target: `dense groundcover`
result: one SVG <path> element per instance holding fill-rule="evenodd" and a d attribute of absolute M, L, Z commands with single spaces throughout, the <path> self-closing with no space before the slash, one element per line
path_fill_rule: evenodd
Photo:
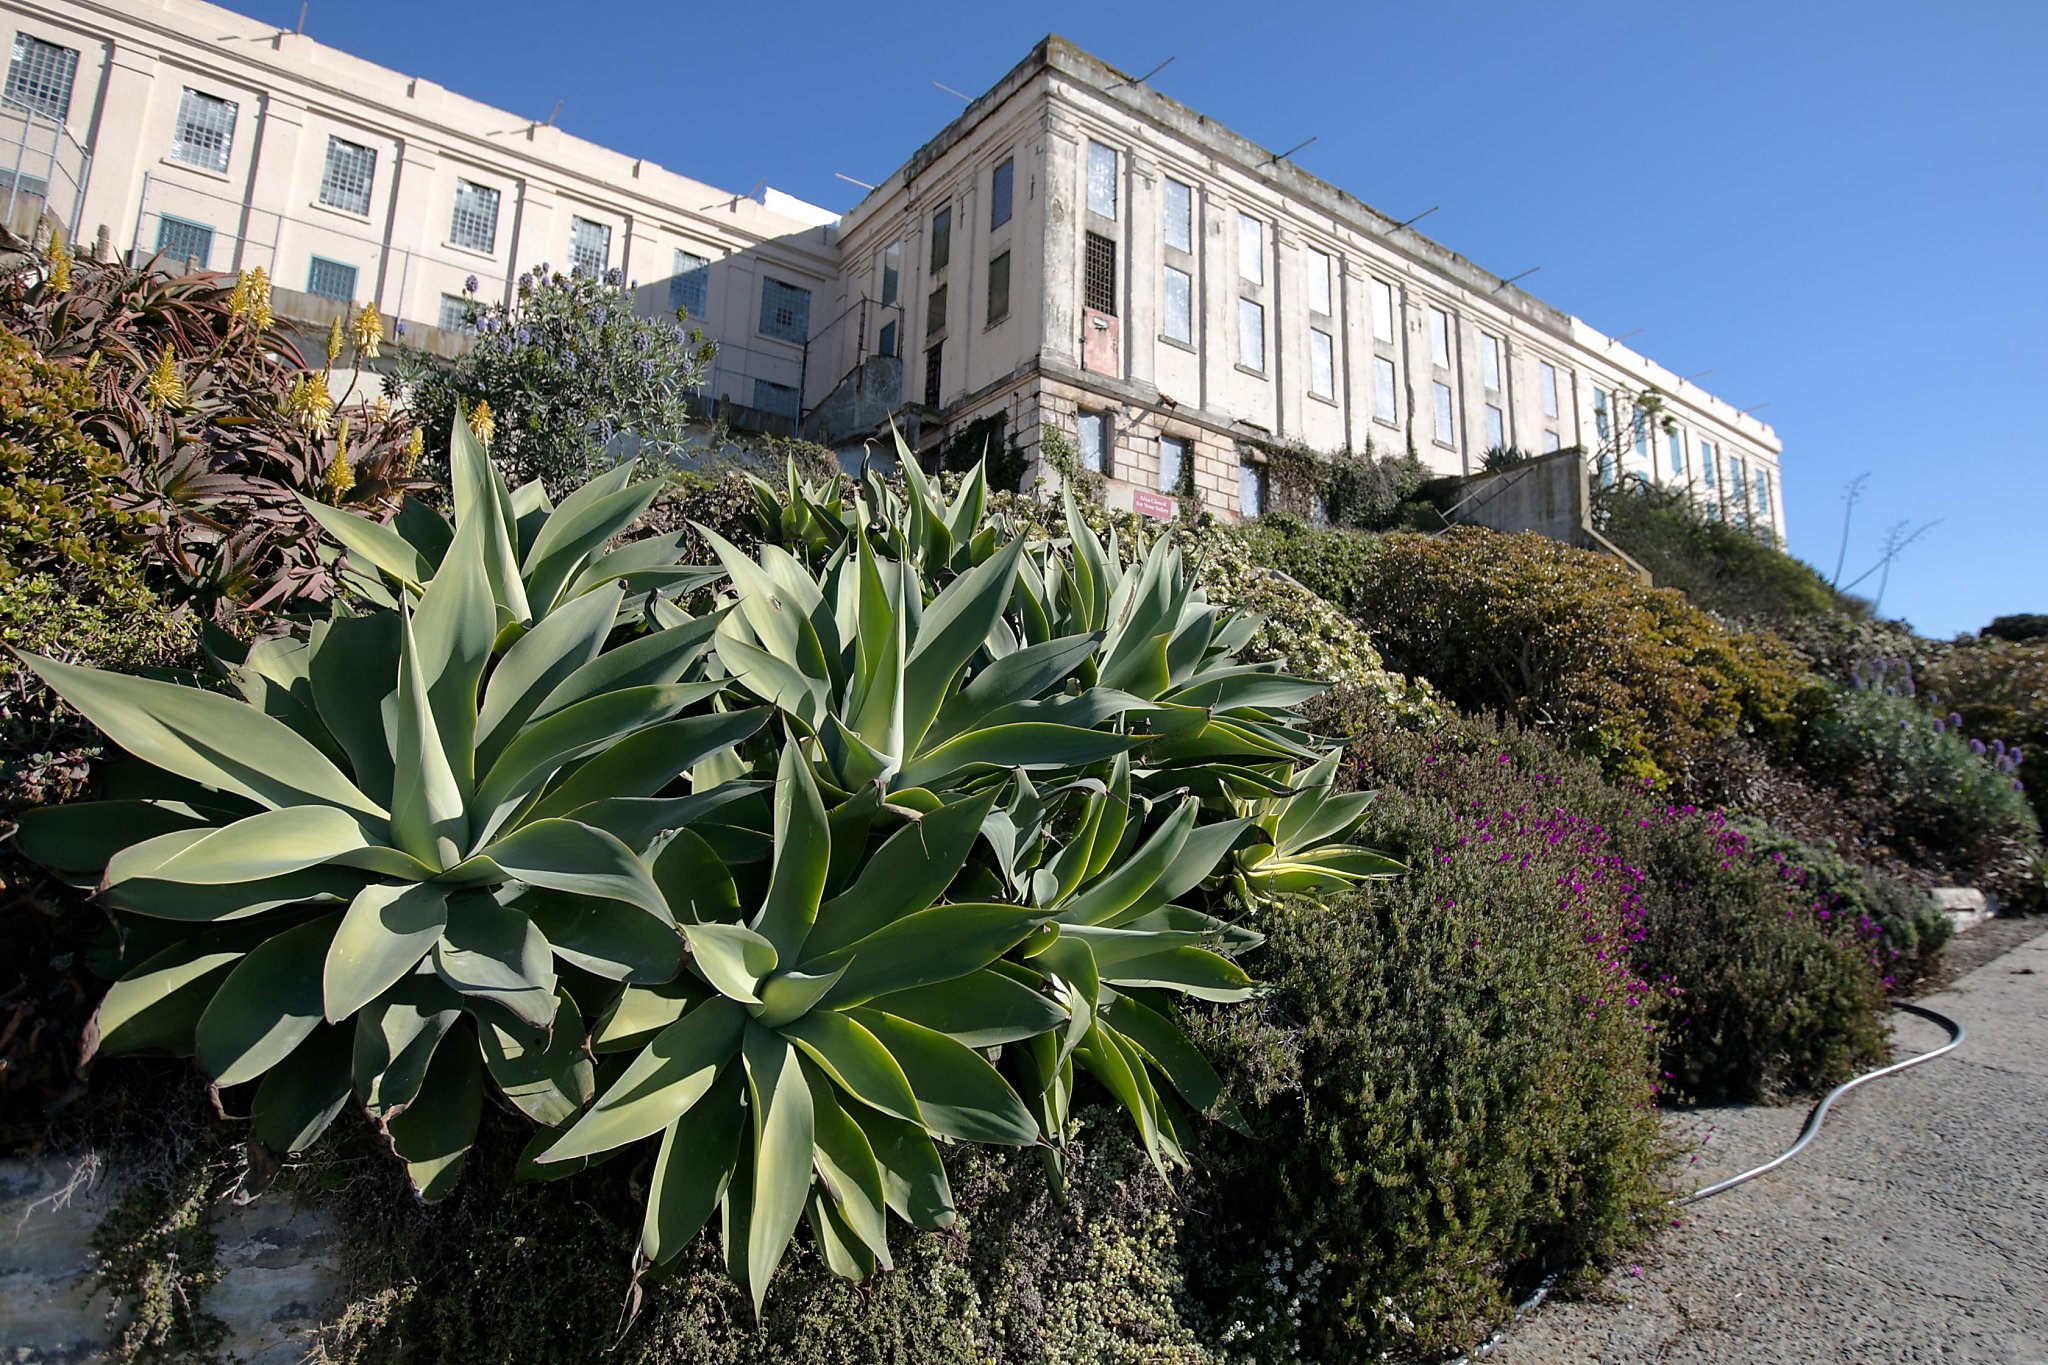
<path fill-rule="evenodd" d="M 1532 537 L 1143 524 L 1059 494 L 990 495 L 982 475 L 853 480 L 613 468 L 555 489 L 508 483 L 489 443 L 517 409 L 435 420 L 450 448 L 425 461 L 401 403 L 334 408 L 323 377 L 272 337 L 260 281 L 155 281 L 108 264 L 56 265 L 5 285 L 0 504 L 15 510 L 0 578 L 1 795 L 0 912 L 10 946 L 4 1133 L 11 1151 L 103 1149 L 129 1190 L 98 1244 L 102 1277 L 129 1310 L 124 1359 L 216 1353 L 207 1211 L 232 1192 L 311 1201 L 337 1216 L 347 1295 L 316 1348 L 328 1360 L 1253 1361 L 1424 1358 L 1471 1343 L 1540 1275 L 1611 1261 L 1668 1223 L 1659 1105 L 1808 1093 L 1883 1055 L 1883 999 L 1925 970 L 1945 931 L 1924 887 L 1967 877 L 2022 905 L 2041 892 L 2040 834 L 2021 775 L 2042 753 L 2031 641 L 1917 642 L 1817 588 L 1808 571 L 1665 498 L 1605 512 L 1692 600 Z M 586 280 L 558 290 L 566 326 L 605 292 Z"/>

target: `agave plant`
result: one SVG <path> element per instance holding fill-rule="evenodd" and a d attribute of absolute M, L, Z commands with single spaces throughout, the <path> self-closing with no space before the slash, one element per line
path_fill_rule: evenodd
<path fill-rule="evenodd" d="M 53 867 L 94 878 L 108 906 L 183 931 L 117 980 L 95 1020 L 98 1051 L 190 1050 L 218 1088 L 256 1080 L 256 1136 L 280 1153 L 305 1147 L 353 1093 L 385 1126 L 424 1196 L 445 1193 L 475 1128 L 485 1069 L 515 1105 L 544 1122 L 573 1112 L 591 1093 L 581 1017 L 557 979 L 557 958 L 603 980 L 660 983 L 678 975 L 686 943 L 654 871 L 608 828 L 698 762 L 759 730 L 769 713 L 705 709 L 726 684 L 700 675 L 715 617 L 648 631 L 609 648 L 625 589 L 613 581 L 580 596 L 494 655 L 498 629 L 487 565 L 487 518 L 460 526 L 415 609 L 337 616 L 314 627 L 309 640 L 276 639 L 249 652 L 233 696 L 25 656 L 26 663 L 140 764 L 121 799 L 30 812 L 20 835 L 26 851 Z"/>
<path fill-rule="evenodd" d="M 29 660 L 136 760 L 104 802 L 39 812 L 23 826 L 27 851 L 98 886 L 132 932 L 131 962 L 98 1016 L 100 1050 L 187 1050 L 219 1087 L 255 1080 L 255 1136 L 279 1152 L 307 1144 L 352 1096 L 381 1123 L 427 1197 L 450 1188 L 488 1083 L 539 1126 L 521 1170 L 554 1178 L 659 1138 L 640 1247 L 642 1267 L 666 1264 L 716 1213 L 730 1268 L 760 1302 L 801 1221 L 835 1271 L 858 1278 L 891 1263 L 888 1214 L 928 1229 L 951 1219 L 943 1143 L 1060 1144 L 1078 1077 L 1091 1076 L 1123 1106 L 1161 1169 L 1187 1161 L 1193 1112 L 1229 1119 L 1220 1082 L 1178 1023 L 1178 1000 L 1241 1001 L 1256 988 L 1234 959 L 1258 939 L 1230 922 L 1236 904 L 1384 874 L 1392 865 L 1346 846 L 1364 803 L 1331 795 L 1333 767 L 1290 709 L 1315 687 L 1235 657 L 1251 626 L 1208 604 L 1170 547 L 1103 544 L 1069 503 L 1065 540 L 1031 539 L 988 519 L 978 478 L 947 501 L 907 464 L 905 484 L 789 486 L 792 511 L 752 555 L 707 533 L 718 568 L 679 565 L 680 540 L 611 546 L 646 497 L 628 470 L 549 505 L 512 492 L 459 432 L 455 524 L 404 513 L 387 529 L 323 517 L 356 562 L 363 606 L 247 654 L 230 696 Z M 717 582 L 712 611 L 690 618 L 664 595 Z"/>

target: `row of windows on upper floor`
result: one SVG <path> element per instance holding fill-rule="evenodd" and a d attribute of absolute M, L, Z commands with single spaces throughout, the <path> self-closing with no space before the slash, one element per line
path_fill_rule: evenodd
<path fill-rule="evenodd" d="M 1712 512 L 1724 506 L 1775 524 L 1773 473 L 1761 461 L 1689 431 L 1674 419 L 1659 421 L 1641 406 L 1634 406 L 1626 421 L 1629 435 L 1625 444 L 1614 439 L 1622 396 L 1600 387 L 1593 390 L 1593 414 L 1599 446 L 1595 461 L 1595 479 L 1608 487 L 1618 478 L 1623 457 L 1631 456 L 1643 474 L 1656 482 L 1695 487 Z M 1664 437 L 1664 460 L 1660 468 L 1655 449 L 1655 433 L 1660 430 Z"/>

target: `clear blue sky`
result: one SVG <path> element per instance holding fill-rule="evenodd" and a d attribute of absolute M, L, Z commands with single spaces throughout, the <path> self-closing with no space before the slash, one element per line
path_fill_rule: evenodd
<path fill-rule="evenodd" d="M 661 4 L 638 0 L 573 8 L 518 0 L 312 0 L 306 31 L 319 40 L 528 116 L 545 117 L 559 98 L 564 129 L 736 192 L 762 181 L 831 208 L 848 208 L 862 193 L 833 172 L 877 182 L 960 110 L 932 81 L 978 95 L 1051 29 L 1135 75 L 1172 56 L 1155 88 L 1276 151 L 1315 136 L 1300 165 L 1401 218 L 1441 204 L 1425 225 L 1437 240 L 1503 276 L 1540 265 L 1524 287 L 1629 343 L 1740 407 L 1760 403 L 1785 443 L 1784 483 L 1793 552 L 1830 572 L 1840 543 L 1843 484 L 1863 471 L 1872 475 L 1849 539 L 1847 579 L 1866 568 L 1891 523 L 1942 522 L 1897 563 L 1882 608 L 1934 636 L 1975 628 L 1997 613 L 2048 609 L 2043 403 L 2048 366 L 2048 4 L 1821 0 L 1595 3 L 1439 0 L 1312 5 L 1208 4 Z M 229 0 L 234 9 L 289 27 L 299 0 Z"/>

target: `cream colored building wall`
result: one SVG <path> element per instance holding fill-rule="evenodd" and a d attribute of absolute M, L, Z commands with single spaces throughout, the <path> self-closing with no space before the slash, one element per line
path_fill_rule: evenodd
<path fill-rule="evenodd" d="M 444 296 L 460 296 L 471 275 L 487 300 L 508 297 L 520 272 L 546 264 L 566 269 L 575 216 L 610 227 L 610 264 L 639 285 L 637 308 L 666 314 L 677 249 L 711 261 L 708 307 L 697 321 L 720 346 L 713 392 L 751 405 L 755 378 L 822 392 L 838 375 L 804 371 L 803 347 L 759 332 L 762 280 L 770 275 L 811 291 L 814 327 L 838 285 L 836 228 L 794 216 L 582 140 L 198 0 L 8 0 L 0 6 L 0 39 L 22 32 L 79 52 L 68 127 L 95 155 L 82 218 L 86 233 L 105 223 L 119 248 L 151 254 L 164 213 L 206 225 L 215 232 L 211 269 L 266 267 L 282 288 L 305 289 L 312 256 L 355 266 L 358 297 L 414 324 L 437 322 Z M 169 151 L 186 87 L 236 102 L 236 120 L 225 174 L 175 161 Z M 369 210 L 360 216 L 318 202 L 330 135 L 377 153 Z M 500 191 L 496 239 L 488 252 L 449 241 L 458 179 Z"/>

